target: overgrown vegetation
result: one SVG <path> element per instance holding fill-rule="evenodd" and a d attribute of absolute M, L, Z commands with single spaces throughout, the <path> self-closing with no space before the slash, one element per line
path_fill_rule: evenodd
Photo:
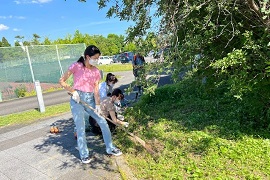
<path fill-rule="evenodd" d="M 228 90 L 223 88 L 214 88 L 210 94 L 206 90 L 208 86 L 195 78 L 187 76 L 182 82 L 172 85 L 167 85 L 157 89 L 154 95 L 146 95 L 142 96 L 140 102 L 126 111 L 126 118 L 130 123 L 129 131 L 133 132 L 148 142 L 156 152 L 156 155 L 152 156 L 145 151 L 140 145 L 136 145 L 129 140 L 123 133 L 119 131 L 114 139 L 125 153 L 125 157 L 137 178 L 142 179 L 187 179 L 191 178 L 200 179 L 270 179 L 270 152 L 269 129 L 260 128 L 254 129 L 253 122 L 249 118 L 244 116 L 242 112 L 248 112 L 250 105 L 243 101 L 232 97 L 227 94 Z"/>
<path fill-rule="evenodd" d="M 240 101 L 247 108 L 239 112 L 239 116 L 242 116 L 243 120 L 253 125 L 254 128 L 270 128 L 270 122 L 269 116 L 270 108 L 270 84 L 269 80 L 270 48 L 270 4 L 269 0 L 219 0 L 207 1 L 203 0 L 169 1 L 162 0 L 144 1 L 139 0 L 121 1 L 117 1 L 112 4 L 105 0 L 99 0 L 100 9 L 109 6 L 108 17 L 116 16 L 124 20 L 131 20 L 135 21 L 135 25 L 129 28 L 127 40 L 134 42 L 142 49 L 148 45 L 143 43 L 140 40 L 149 38 L 147 33 L 155 28 L 154 34 L 148 42 L 152 45 L 156 43 L 160 48 L 169 47 L 168 50 L 161 59 L 164 63 L 162 68 L 166 68 L 171 69 L 175 80 L 179 81 L 179 74 L 183 71 L 183 67 L 190 69 L 195 69 L 193 76 L 207 83 L 204 91 L 211 94 L 215 88 L 224 89 L 228 99 L 234 102 L 234 98 Z"/>

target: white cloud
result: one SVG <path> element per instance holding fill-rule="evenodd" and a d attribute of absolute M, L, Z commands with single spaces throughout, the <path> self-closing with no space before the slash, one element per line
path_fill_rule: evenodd
<path fill-rule="evenodd" d="M 81 25 L 78 26 L 81 27 L 85 27 L 90 26 L 103 24 L 107 24 L 114 23 L 113 21 L 96 21 L 98 22 L 93 22 Z"/>
<path fill-rule="evenodd" d="M 13 28 L 13 31 L 18 32 L 16 31 L 21 31 L 21 29 L 15 28 Z"/>
<path fill-rule="evenodd" d="M 23 16 L 14 16 L 11 15 L 7 16 L 0 16 L 0 19 L 27 19 Z"/>
<path fill-rule="evenodd" d="M 37 2 L 42 3 L 47 3 L 53 0 L 37 0 Z"/>
<path fill-rule="evenodd" d="M 17 4 L 39 4 L 48 3 L 52 1 L 53 0 L 15 0 L 14 2 Z"/>
<path fill-rule="evenodd" d="M 16 16 L 13 18 L 20 19 L 27 19 L 23 16 Z"/>
<path fill-rule="evenodd" d="M 9 27 L 3 24 L 0 24 L 0 31 L 9 29 Z"/>

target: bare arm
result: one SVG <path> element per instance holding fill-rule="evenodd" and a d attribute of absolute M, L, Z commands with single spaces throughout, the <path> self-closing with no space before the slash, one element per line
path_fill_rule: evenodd
<path fill-rule="evenodd" d="M 117 124 L 123 125 L 127 122 L 122 121 L 118 119 L 117 118 L 115 115 L 115 111 L 109 111 L 109 113 L 114 123 Z"/>
<path fill-rule="evenodd" d="M 97 81 L 95 84 L 94 93 L 95 101 L 96 105 L 100 105 L 100 101 L 99 88 L 99 84 Z"/>
<path fill-rule="evenodd" d="M 72 87 L 67 84 L 66 81 L 72 74 L 72 72 L 68 70 L 68 71 L 65 72 L 59 80 L 59 83 L 63 88 L 72 93 L 73 92 L 75 91 Z"/>

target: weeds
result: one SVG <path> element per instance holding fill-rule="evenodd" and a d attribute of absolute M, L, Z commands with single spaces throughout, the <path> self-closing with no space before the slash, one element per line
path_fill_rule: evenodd
<path fill-rule="evenodd" d="M 186 79 L 178 84 L 166 86 L 157 89 L 154 95 L 145 95 L 141 97 L 141 101 L 131 108 L 126 111 L 126 119 L 129 119 L 130 125 L 129 130 L 134 132 L 153 146 L 158 153 L 158 157 L 153 157 L 146 153 L 143 148 L 139 147 L 125 139 L 121 133 L 115 138 L 127 155 L 127 161 L 139 179 L 248 179 L 270 179 L 270 148 L 269 133 L 263 129 L 259 128 L 255 128 L 249 123 L 243 123 L 243 112 L 247 112 L 245 102 L 228 97 L 223 91 L 219 89 L 213 90 L 211 94 L 205 92 L 204 86 L 198 81 L 191 79 Z M 249 115 L 245 122 L 253 122 Z"/>
<path fill-rule="evenodd" d="M 23 97 L 25 97 L 27 90 L 26 86 L 21 84 L 21 85 L 17 87 L 14 91 L 16 95 L 18 98 Z"/>

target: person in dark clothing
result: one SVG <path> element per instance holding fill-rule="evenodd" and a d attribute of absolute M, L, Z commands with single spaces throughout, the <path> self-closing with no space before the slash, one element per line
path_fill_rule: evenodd
<path fill-rule="evenodd" d="M 145 60 L 143 56 L 139 53 L 137 53 L 134 57 L 132 61 L 133 69 L 133 74 L 135 78 L 136 81 L 138 81 L 137 84 L 138 93 L 141 94 L 142 92 L 142 87 L 140 81 L 142 80 L 141 78 L 143 77 L 144 73 L 144 68 Z"/>

